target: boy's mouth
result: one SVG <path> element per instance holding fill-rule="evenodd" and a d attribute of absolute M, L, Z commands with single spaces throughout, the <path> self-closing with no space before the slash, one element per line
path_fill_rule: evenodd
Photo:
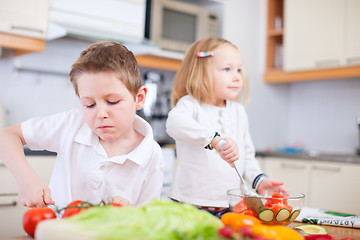
<path fill-rule="evenodd" d="M 112 128 L 112 126 L 102 125 L 103 126 L 99 126 L 96 128 L 101 129 L 105 129 Z"/>

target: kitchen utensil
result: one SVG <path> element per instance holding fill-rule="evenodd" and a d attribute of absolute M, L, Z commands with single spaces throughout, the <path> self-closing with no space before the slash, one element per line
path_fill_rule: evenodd
<path fill-rule="evenodd" d="M 252 192 L 247 186 L 245 182 L 237 168 L 237 167 L 234 162 L 231 162 L 230 164 L 235 170 L 241 181 L 240 186 L 240 188 L 243 194 L 244 194 L 244 198 L 247 205 L 247 206 L 257 214 L 264 209 L 264 206 L 261 200 L 256 193 Z M 225 140 L 221 139 L 218 144 L 219 147 L 221 151 L 223 151 L 223 147 L 228 143 Z"/>

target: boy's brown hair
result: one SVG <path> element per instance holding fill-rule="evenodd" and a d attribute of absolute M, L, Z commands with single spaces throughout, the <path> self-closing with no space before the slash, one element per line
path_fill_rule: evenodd
<path fill-rule="evenodd" d="M 212 77 L 210 73 L 210 57 L 197 57 L 197 52 L 207 52 L 212 51 L 226 44 L 233 46 L 235 51 L 239 49 L 234 44 L 222 38 L 206 38 L 194 42 L 187 51 L 180 67 L 175 76 L 173 86 L 171 97 L 171 103 L 174 107 L 180 98 L 186 95 L 190 95 L 202 103 L 214 104 L 215 100 Z M 237 101 L 242 101 L 243 103 L 247 103 L 249 98 L 248 83 L 244 69 L 242 69 L 243 88 Z"/>
<path fill-rule="evenodd" d="M 72 66 L 69 76 L 75 90 L 75 93 L 79 96 L 77 81 L 80 75 L 84 73 L 97 73 L 107 71 L 114 73 L 119 80 L 121 80 L 126 87 L 132 94 L 135 99 L 138 90 L 142 85 L 140 70 L 134 54 L 123 45 L 119 43 L 110 41 L 104 41 L 92 44 L 86 49 L 82 51 L 79 57 Z"/>

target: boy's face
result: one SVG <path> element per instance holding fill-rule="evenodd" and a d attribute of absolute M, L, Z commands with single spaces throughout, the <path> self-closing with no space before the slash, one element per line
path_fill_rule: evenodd
<path fill-rule="evenodd" d="M 214 51 L 214 56 L 210 60 L 210 66 L 212 70 L 213 82 L 216 101 L 215 105 L 220 106 L 225 106 L 225 100 L 232 100 L 236 99 L 242 89 L 243 81 L 242 74 L 241 76 L 242 64 L 241 57 L 239 51 L 231 45 L 225 45 L 218 48 Z"/>
<path fill-rule="evenodd" d="M 86 122 L 93 132 L 99 136 L 101 140 L 110 142 L 118 140 L 127 136 L 133 133 L 133 123 L 136 111 L 142 108 L 146 95 L 146 90 L 144 87 L 140 88 L 136 98 L 132 95 L 123 83 L 111 72 L 101 72 L 97 73 L 85 73 L 81 75 L 77 81 L 79 96 Z"/>

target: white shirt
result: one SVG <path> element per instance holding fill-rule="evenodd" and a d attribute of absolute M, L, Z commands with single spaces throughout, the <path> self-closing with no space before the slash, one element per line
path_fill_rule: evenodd
<path fill-rule="evenodd" d="M 62 207 L 74 200 L 82 200 L 97 204 L 103 200 L 108 203 L 114 196 L 120 196 L 129 200 L 131 205 L 143 205 L 155 198 L 160 198 L 163 179 L 164 164 L 160 147 L 154 140 L 151 126 L 144 120 L 136 115 L 133 128 L 145 137 L 133 151 L 126 155 L 116 156 L 109 158 L 99 140 L 98 136 L 93 133 L 86 123 L 81 111 L 77 109 L 72 110 L 47 117 L 29 119 L 21 124 L 23 135 L 28 147 L 33 150 L 46 150 L 56 152 L 57 156 L 50 183 L 51 195 L 57 206 Z"/>
<path fill-rule="evenodd" d="M 227 190 L 240 187 L 240 181 L 235 169 L 220 157 L 216 151 L 203 148 L 210 143 L 216 131 L 223 137 L 230 137 L 236 141 L 239 149 L 240 158 L 235 163 L 240 172 L 248 183 L 252 183 L 257 176 L 262 173 L 255 157 L 255 150 L 249 133 L 248 120 L 247 115 L 243 106 L 237 102 L 231 101 L 226 101 L 226 107 L 219 107 L 207 104 L 201 104 L 194 98 L 188 95 L 181 98 L 177 104 L 169 113 L 166 125 L 167 133 L 176 140 L 176 151 L 178 161 L 174 179 L 171 188 L 169 196 L 170 197 L 180 201 L 202 206 L 223 207 L 228 207 L 228 203 L 226 193 Z"/>

